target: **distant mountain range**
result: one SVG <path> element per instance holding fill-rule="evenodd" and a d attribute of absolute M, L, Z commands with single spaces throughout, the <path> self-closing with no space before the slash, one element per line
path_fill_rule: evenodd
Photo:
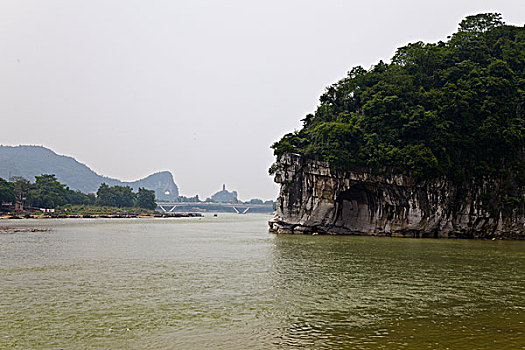
<path fill-rule="evenodd" d="M 132 182 L 124 182 L 120 180 L 103 176 L 96 173 L 87 166 L 68 156 L 59 155 L 47 148 L 40 146 L 4 146 L 0 145 L 0 177 L 7 180 L 11 176 L 21 176 L 31 181 L 35 180 L 35 176 L 43 174 L 55 174 L 58 180 L 75 190 L 79 190 L 85 193 L 91 193 L 96 192 L 102 182 L 112 186 L 118 185 L 123 186 L 129 186 L 136 191 L 139 187 L 154 190 L 158 200 L 175 200 L 179 195 L 179 191 L 177 186 L 174 182 L 172 174 L 167 171 L 158 172 L 136 181 Z"/>

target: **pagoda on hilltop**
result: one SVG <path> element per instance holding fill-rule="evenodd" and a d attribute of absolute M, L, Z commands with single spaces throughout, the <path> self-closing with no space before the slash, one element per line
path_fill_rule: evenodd
<path fill-rule="evenodd" d="M 228 191 L 225 184 L 223 184 L 222 190 L 217 192 L 211 196 L 211 200 L 214 202 L 221 203 L 238 203 L 238 199 L 237 197 L 238 195 L 236 191 Z"/>

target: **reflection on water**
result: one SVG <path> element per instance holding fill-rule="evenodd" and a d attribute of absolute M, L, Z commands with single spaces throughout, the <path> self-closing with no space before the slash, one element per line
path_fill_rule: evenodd
<path fill-rule="evenodd" d="M 525 348 L 525 242 L 391 239 L 362 237 L 276 236 L 267 233 L 267 216 L 220 214 L 218 218 L 114 220 L 94 220 L 38 221 L 30 224 L 52 227 L 53 231 L 0 235 L 0 291 L 0 348 L 157 348 L 180 349 L 211 348 L 238 349 L 300 348 L 361 349 L 484 349 Z M 10 225 L 28 225 L 22 221 Z"/>
<path fill-rule="evenodd" d="M 282 335 L 289 343 L 298 344 L 325 345 L 331 348 L 462 348 L 485 348 L 490 349 L 498 345 L 525 345 L 525 244 L 521 242 L 496 242 L 392 239 L 359 237 L 322 237 L 278 236 L 275 242 L 274 271 L 277 278 L 275 283 L 284 302 L 293 300 L 286 318 L 287 328 Z"/>

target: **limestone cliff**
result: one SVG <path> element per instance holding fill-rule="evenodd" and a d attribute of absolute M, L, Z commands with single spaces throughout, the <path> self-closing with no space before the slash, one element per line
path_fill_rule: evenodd
<path fill-rule="evenodd" d="M 281 185 L 275 218 L 269 222 L 270 231 L 279 233 L 344 234 L 411 237 L 504 238 L 525 239 L 525 218 L 523 201 L 513 205 L 500 206 L 496 210 L 488 194 L 498 192 L 503 185 L 495 180 L 485 179 L 459 185 L 444 178 L 418 181 L 408 176 L 389 172 L 373 173 L 365 169 L 341 172 L 332 169 L 327 162 L 308 160 L 297 154 L 286 153 L 279 157 L 274 166 L 275 181 Z"/>

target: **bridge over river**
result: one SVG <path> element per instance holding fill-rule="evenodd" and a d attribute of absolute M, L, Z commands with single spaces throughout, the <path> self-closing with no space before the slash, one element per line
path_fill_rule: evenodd
<path fill-rule="evenodd" d="M 158 202 L 157 209 L 159 211 L 167 213 L 184 212 L 228 212 L 241 214 L 252 213 L 270 213 L 274 211 L 274 207 L 273 204 L 255 204 L 233 203 L 222 203 L 200 202 Z"/>

